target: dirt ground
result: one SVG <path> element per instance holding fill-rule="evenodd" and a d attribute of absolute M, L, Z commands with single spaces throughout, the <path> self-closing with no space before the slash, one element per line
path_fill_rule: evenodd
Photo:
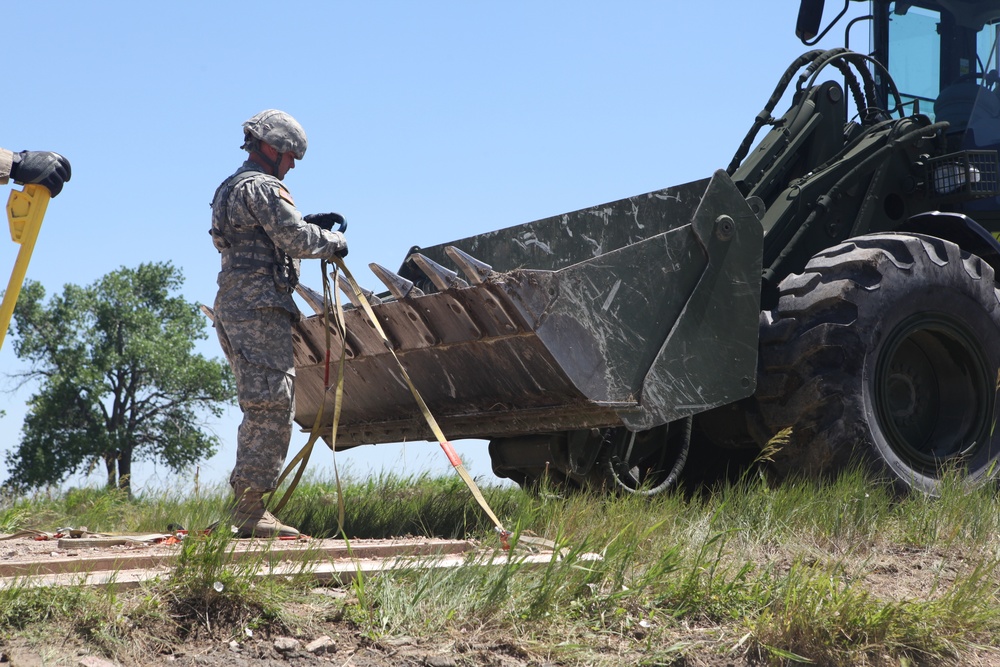
<path fill-rule="evenodd" d="M 95 645 L 87 645 L 67 623 L 64 637 L 39 636 L 21 633 L 7 638 L 0 632 L 0 667 L 34 667 L 64 665 L 83 667 L 194 666 L 214 667 L 282 665 L 360 667 L 463 667 L 477 664 L 492 667 L 538 667 L 582 663 L 551 655 L 544 646 L 522 646 L 508 638 L 488 631 L 430 638 L 399 636 L 370 640 L 341 617 L 316 619 L 308 599 L 297 609 L 287 609 L 292 616 L 315 619 L 304 628 L 256 631 L 236 640 L 204 637 L 205 633 L 159 649 L 118 642 L 119 653 L 110 658 Z M 41 535 L 23 535 L 0 540 L 0 580 L 23 584 L 29 571 L 48 578 L 60 572 L 78 572 L 95 567 L 106 568 L 147 564 L 163 572 L 180 550 L 179 544 L 167 544 L 161 536 L 138 536 L 128 543 L 91 545 L 95 541 L 112 539 L 89 536 L 79 539 Z M 441 550 L 461 554 L 475 545 L 452 540 L 417 539 L 357 540 L 353 547 L 375 553 Z M 642 660 L 643 637 L 596 639 L 596 650 L 606 655 L 601 664 L 636 664 Z M 348 588 L 332 583 L 312 589 L 312 595 L 344 601 L 354 594 Z M 719 662 L 710 650 L 701 659 L 691 655 L 674 664 L 711 667 L 742 664 L 726 660 Z M 322 548 L 322 541 L 300 541 L 270 547 L 290 551 Z M 687 640 L 702 634 L 707 641 L 712 631 L 689 629 Z M 253 541 L 238 541 L 236 549 L 254 550 Z M 142 628 L 156 636 L 157 628 Z"/>
<path fill-rule="evenodd" d="M 400 636 L 371 641 L 353 632 L 346 623 L 329 623 L 303 636 L 254 637 L 235 641 L 190 640 L 159 653 L 135 653 L 109 658 L 96 653 L 76 639 L 60 638 L 55 642 L 20 638 L 12 642 L 3 642 L 0 663 L 3 667 L 38 667 L 56 665 L 87 667 L 224 667 L 288 666 L 313 667 L 335 665 L 342 667 L 555 667 L 565 665 L 670 665 L 674 667 L 747 667 L 758 664 L 741 657 L 718 656 L 714 647 L 717 632 L 710 628 L 690 628 L 677 641 L 694 646 L 672 662 L 648 662 L 642 637 L 627 638 L 595 647 L 594 662 L 551 654 L 542 646 L 523 646 L 499 636 L 417 638 Z M 1000 663 L 961 663 L 993 666 Z"/>
<path fill-rule="evenodd" d="M 0 656 L 0 664 L 15 667 L 39 667 L 53 665 L 70 665 L 84 667 L 117 667 L 126 665 L 223 667 L 262 667 L 275 665 L 322 666 L 388 667 L 393 666 L 458 667 L 468 665 L 488 665 L 492 667 L 520 667 L 557 664 L 533 659 L 523 650 L 503 642 L 478 644 L 455 642 L 433 642 L 404 637 L 389 639 L 377 643 L 365 641 L 350 633 L 331 629 L 332 634 L 323 634 L 313 638 L 280 637 L 269 639 L 223 642 L 193 641 L 182 644 L 169 654 L 137 656 L 132 660 L 123 662 L 92 654 L 85 646 L 43 646 L 23 640 L 7 645 Z"/>
<path fill-rule="evenodd" d="M 36 667 L 56 665 L 87 667 L 128 667 L 144 665 L 203 666 L 331 665 L 376 666 L 417 665 L 435 667 L 486 665 L 505 667 L 551 664 L 501 638 L 479 637 L 434 638 L 393 637 L 375 641 L 368 640 L 340 617 L 313 622 L 295 632 L 252 631 L 238 640 L 194 637 L 151 653 L 147 647 L 121 645 L 120 654 L 110 659 L 93 646 L 88 646 L 69 628 L 63 637 L 20 635 L 6 637 L 0 632 L 0 667 Z M 114 570 L 122 588 L 128 587 L 128 573 L 142 569 L 153 574 L 166 572 L 182 547 L 167 534 L 123 537 L 84 534 L 77 538 L 41 533 L 0 536 L 0 585 L 23 585 L 30 581 L 45 584 L 64 573 L 78 581 L 82 571 Z M 394 559 L 391 554 L 415 555 L 438 554 L 462 554 L 476 547 L 467 541 L 414 538 L 383 540 L 356 540 L 351 545 L 355 553 L 371 556 L 370 561 Z M 294 561 L 297 552 L 306 556 L 321 549 L 333 554 L 343 543 L 338 540 L 299 540 L 267 545 L 270 554 L 279 551 Z M 313 595 L 342 600 L 353 593 L 333 582 L 313 589 Z M 265 545 L 253 540 L 234 541 L 234 552 L 257 551 Z M 290 615 L 307 618 L 311 615 L 308 603 L 301 603 L 302 610 L 289 609 Z"/>
<path fill-rule="evenodd" d="M 567 665 L 668 665 L 672 667 L 759 667 L 765 663 L 740 655 L 720 655 L 717 645 L 718 631 L 710 628 L 690 628 L 676 640 L 690 647 L 670 662 L 649 661 L 642 638 L 594 647 L 594 662 L 573 658 L 566 659 L 551 655 L 542 647 L 522 646 L 501 637 L 436 637 L 432 638 L 394 637 L 372 642 L 360 636 L 344 624 L 330 624 L 302 637 L 283 636 L 227 641 L 189 640 L 164 652 L 135 652 L 110 658 L 100 655 L 77 640 L 68 637 L 0 640 L 0 667 L 47 667 L 57 665 L 79 667 L 271 667 L 284 666 L 315 667 L 335 665 L 341 667 L 552 667 Z M 994 649 L 985 648 L 954 661 L 897 663 L 891 665 L 937 665 L 941 667 L 998 667 L 1000 656 Z"/>
<path fill-rule="evenodd" d="M 78 537 L 72 537 L 68 534 L 31 531 L 0 536 L 0 574 L 4 565 L 17 563 L 38 562 L 55 559 L 74 558 L 78 559 L 100 555 L 128 555 L 143 554 L 168 556 L 177 554 L 179 545 L 164 543 L 171 535 L 166 533 L 145 535 L 120 536 L 121 544 L 114 544 L 115 540 L 97 534 L 83 533 Z M 107 544 L 96 544 L 105 540 Z"/>
<path fill-rule="evenodd" d="M 581 653 L 551 652 L 559 637 L 544 645 L 526 645 L 492 631 L 459 632 L 449 636 L 421 637 L 392 636 L 371 641 L 341 616 L 315 616 L 310 598 L 318 602 L 347 601 L 353 594 L 349 588 L 332 582 L 317 587 L 289 612 L 295 617 L 312 619 L 296 628 L 264 629 L 235 638 L 206 637 L 204 633 L 157 648 L 116 640 L 117 653 L 109 658 L 96 643 L 88 645 L 68 622 L 64 637 L 0 631 L 0 667 L 39 667 L 62 664 L 77 667 L 201 666 L 206 667 L 292 665 L 302 666 L 375 667 L 417 666 L 426 667 L 542 667 L 589 664 L 610 665 L 655 664 L 682 667 L 748 667 L 759 664 L 739 650 L 728 652 L 739 640 L 736 629 L 682 623 L 656 636 L 657 654 L 664 655 L 668 646 L 679 646 L 674 662 L 648 662 L 649 640 L 640 629 L 633 636 L 607 635 L 567 638 L 571 643 L 584 644 L 593 661 L 581 660 Z M 28 535 L 0 541 L 0 582 L 27 567 L 50 573 L 101 559 L 111 562 L 166 562 L 177 554 L 181 547 L 156 539 L 92 546 L 84 540 L 49 538 Z M 861 578 L 872 594 L 884 599 L 924 598 L 933 586 L 952 581 L 966 567 L 962 555 L 900 547 L 869 554 L 850 575 Z M 987 647 L 951 663 L 932 664 L 1000 667 L 1000 650 Z M 371 548 L 405 549 L 428 540 L 374 540 Z M 304 542 L 281 545 L 282 549 L 316 549 L 318 545 Z M 791 555 L 775 552 L 772 562 L 791 565 Z M 448 548 L 460 553 L 466 546 L 450 544 Z M 430 541 L 436 549 L 448 541 Z M 157 635 L 156 628 L 137 628 Z M 823 554 L 817 553 L 817 565 L 822 565 Z M 246 541 L 245 548 L 253 549 L 253 541 Z"/>

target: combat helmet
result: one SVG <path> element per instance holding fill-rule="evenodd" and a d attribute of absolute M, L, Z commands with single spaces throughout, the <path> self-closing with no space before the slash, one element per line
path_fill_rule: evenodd
<path fill-rule="evenodd" d="M 256 150 L 258 142 L 263 142 L 272 146 L 280 153 L 291 152 L 297 160 L 301 160 L 306 152 L 307 140 L 305 132 L 301 125 L 290 115 L 280 110 L 268 109 L 256 114 L 243 123 L 245 141 L 242 148 L 249 151 Z"/>

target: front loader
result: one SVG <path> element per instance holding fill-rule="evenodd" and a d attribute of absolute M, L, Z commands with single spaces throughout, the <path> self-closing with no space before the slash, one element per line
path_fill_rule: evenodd
<path fill-rule="evenodd" d="M 545 219 L 412 251 L 396 271 L 373 265 L 387 290 L 371 296 L 373 313 L 447 437 L 487 439 L 495 473 L 529 487 L 545 477 L 558 484 L 652 494 L 676 484 L 687 459 L 742 460 L 771 444 L 775 471 L 831 474 L 858 459 L 901 486 L 933 494 L 947 471 L 958 470 L 975 483 L 991 476 L 1000 448 L 994 439 L 1000 359 L 1000 297 L 994 276 L 1000 267 L 1000 185 L 1000 106 L 997 46 L 1000 5 L 986 1 L 893 3 L 871 2 L 872 55 L 841 49 L 809 51 L 789 66 L 728 166 L 708 178 Z M 337 448 L 433 438 L 388 348 L 359 306 L 345 308 L 345 340 L 330 326 L 335 348 L 346 345 L 343 406 L 336 434 Z M 294 331 L 298 423 L 310 429 L 322 406 L 329 438 L 334 399 L 326 384 L 326 320 L 319 313 L 300 322 Z M 803 0 L 797 32 L 808 45 L 818 35 L 823 2 Z M 935 65 L 913 72 L 913 47 L 925 59 L 932 43 Z M 775 118 L 776 105 L 791 97 L 787 111 Z"/>

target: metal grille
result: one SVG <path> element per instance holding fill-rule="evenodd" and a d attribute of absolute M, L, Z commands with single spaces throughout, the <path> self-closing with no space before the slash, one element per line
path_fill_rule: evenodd
<path fill-rule="evenodd" d="M 1000 193 L 1000 168 L 997 151 L 988 150 L 978 151 L 969 150 L 945 155 L 928 161 L 926 169 L 929 194 L 933 198 L 945 197 L 959 199 L 968 199 L 995 196 Z"/>

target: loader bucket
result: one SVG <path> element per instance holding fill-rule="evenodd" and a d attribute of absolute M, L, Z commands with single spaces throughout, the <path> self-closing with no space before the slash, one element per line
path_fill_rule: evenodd
<path fill-rule="evenodd" d="M 494 438 L 565 430 L 626 425 L 631 430 L 647 429 L 749 396 L 755 387 L 762 237 L 762 228 L 752 209 L 723 171 L 711 178 L 414 252 L 393 277 L 422 289 L 383 294 L 373 309 L 398 356 L 448 438 Z M 343 405 L 336 446 L 434 439 L 391 354 L 360 308 L 345 308 L 346 356 Z M 296 422 L 308 430 L 322 404 L 327 435 L 333 414 L 333 392 L 324 389 L 325 334 L 322 316 L 304 318 L 295 329 Z M 459 263 L 471 285 L 444 268 L 451 258 L 481 259 L 478 270 L 467 261 Z M 342 345 L 334 326 L 331 330 L 335 357 Z"/>

